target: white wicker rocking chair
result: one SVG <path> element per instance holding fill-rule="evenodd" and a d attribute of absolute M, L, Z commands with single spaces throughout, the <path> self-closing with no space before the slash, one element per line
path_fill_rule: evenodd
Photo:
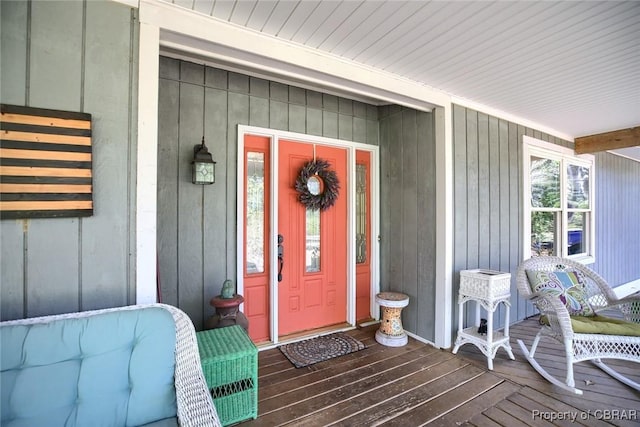
<path fill-rule="evenodd" d="M 583 392 L 575 387 L 573 363 L 589 360 L 614 378 L 635 389 L 640 391 L 640 385 L 604 364 L 601 359 L 613 359 L 626 360 L 640 363 L 640 336 L 607 335 L 598 333 L 576 333 L 573 328 L 569 310 L 560 299 L 541 292 L 533 292 L 527 271 L 547 272 L 562 271 L 577 271 L 582 273 L 585 282 L 584 287 L 585 297 L 595 312 L 614 309 L 621 312 L 625 320 L 640 324 L 640 297 L 636 295 L 630 297 L 619 299 L 602 277 L 582 264 L 574 261 L 558 257 L 542 256 L 526 260 L 519 266 L 516 274 L 517 288 L 521 296 L 530 300 L 546 320 L 534 340 L 529 351 L 521 340 L 517 341 L 526 358 L 535 370 L 554 385 L 578 394 Z M 549 374 L 534 358 L 537 346 L 542 337 L 550 337 L 564 344 L 567 374 L 564 382 Z"/>

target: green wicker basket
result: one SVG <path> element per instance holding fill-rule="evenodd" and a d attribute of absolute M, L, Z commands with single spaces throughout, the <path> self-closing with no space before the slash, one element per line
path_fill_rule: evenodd
<path fill-rule="evenodd" d="M 199 332 L 196 334 L 203 371 L 205 377 L 213 398 L 215 406 L 221 421 L 226 426 L 244 420 L 257 417 L 257 402 L 258 372 L 257 349 L 242 327 L 235 325 L 227 327 Z"/>

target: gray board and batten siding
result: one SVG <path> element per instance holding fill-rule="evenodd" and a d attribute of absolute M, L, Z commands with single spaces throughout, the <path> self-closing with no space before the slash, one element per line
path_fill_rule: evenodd
<path fill-rule="evenodd" d="M 457 297 L 461 270 L 480 268 L 512 273 L 510 321 L 515 321 L 532 315 L 534 309 L 530 304 L 517 296 L 514 273 L 522 258 L 522 193 L 522 136 L 527 135 L 563 145 L 568 143 L 525 127 L 454 104 L 453 111 L 453 162 L 454 214 L 453 294 L 454 314 L 458 311 Z M 475 310 L 474 304 L 465 304 L 467 326 L 473 322 Z M 494 324 L 503 326 L 502 304 L 497 309 Z"/>
<path fill-rule="evenodd" d="M 536 314 L 534 307 L 518 296 L 514 277 L 516 269 L 523 257 L 522 237 L 523 198 L 522 193 L 522 155 L 523 135 L 571 148 L 573 143 L 533 129 L 454 104 L 453 113 L 454 220 L 453 291 L 457 295 L 461 270 L 481 268 L 512 273 L 510 322 L 514 322 Z M 590 266 L 614 286 L 640 278 L 640 263 L 637 258 L 640 251 L 640 162 L 635 161 L 605 152 L 596 154 L 595 178 L 596 182 L 596 263 Z M 472 304 L 466 304 L 467 325 L 474 320 Z M 496 324 L 502 324 L 501 306 L 495 317 Z M 454 313 L 459 308 L 454 296 Z"/>
<path fill-rule="evenodd" d="M 404 311 L 405 328 L 427 339 L 434 340 L 435 310 L 435 145 L 433 115 L 396 106 L 375 107 L 360 102 L 173 59 L 161 57 L 158 199 L 158 240 L 160 275 L 163 301 L 177 305 L 189 313 L 198 328 L 214 312 L 207 302 L 219 292 L 223 281 L 228 278 L 236 281 L 236 181 L 237 125 L 244 124 L 354 141 L 380 146 L 381 178 L 381 289 L 406 292 L 413 301 Z M 202 187 L 190 184 L 189 165 L 193 145 L 199 142 L 203 133 L 216 164 L 216 184 Z"/>
<path fill-rule="evenodd" d="M 164 301 L 185 307 L 198 326 L 212 311 L 207 301 L 218 292 L 226 276 L 235 278 L 236 134 L 238 123 L 357 141 L 380 146 L 381 210 L 381 289 L 407 292 L 413 299 L 404 316 L 406 329 L 430 340 L 433 335 L 435 244 L 433 130 L 432 115 L 395 106 L 376 107 L 338 97 L 160 57 L 159 176 L 159 259 Z M 92 217 L 0 221 L 0 317 L 5 320 L 135 303 L 135 197 L 138 30 L 136 10 L 116 2 L 45 2 L 1 1 L 0 5 L 1 59 L 0 103 L 91 113 L 93 122 L 93 175 L 94 213 Z M 454 216 L 453 293 L 457 293 L 460 270 L 482 267 L 514 272 L 521 256 L 521 154 L 522 134 L 570 147 L 572 143 L 459 106 L 453 106 Z M 606 153 L 596 154 L 596 262 L 593 267 L 615 286 L 640 278 L 640 220 L 640 163 Z M 217 164 L 217 183 L 205 189 L 190 184 L 188 169 L 193 146 L 201 140 L 203 129 Z M 513 298 L 512 321 L 534 314 L 530 306 Z"/>
<path fill-rule="evenodd" d="M 17 219 L 0 220 L 1 248 L 1 265 L 0 308 L 2 320 L 126 305 L 135 302 L 135 273 L 133 269 L 135 253 L 135 180 L 136 148 L 136 114 L 138 29 L 135 10 L 116 2 L 35 2 L 3 0 L 0 4 L 1 26 L 1 63 L 0 102 L 7 104 L 88 113 L 92 115 L 94 213 L 90 218 Z"/>
<path fill-rule="evenodd" d="M 381 240 L 380 244 L 381 270 L 381 289 L 406 293 L 410 298 L 409 305 L 403 309 L 403 328 L 425 339 L 435 341 L 435 277 L 437 250 L 436 245 L 436 185 L 434 113 L 422 112 L 398 106 L 379 106 L 380 116 L 381 197 L 380 206 Z"/>
<path fill-rule="evenodd" d="M 364 103 L 176 59 L 160 57 L 158 168 L 158 248 L 159 272 L 163 302 L 176 305 L 188 313 L 198 330 L 214 311 L 208 301 L 219 293 L 225 279 L 236 281 L 237 131 L 238 125 L 247 125 L 340 139 L 375 145 L 379 144 L 378 112 L 376 107 Z M 190 175 L 190 165 L 194 145 L 200 143 L 203 136 L 216 164 L 216 183 L 208 186 L 192 185 Z"/>
<path fill-rule="evenodd" d="M 613 287 L 636 280 L 640 280 L 640 162 L 623 157 L 604 152 L 596 155 L 596 262 L 591 267 L 606 279 Z"/>

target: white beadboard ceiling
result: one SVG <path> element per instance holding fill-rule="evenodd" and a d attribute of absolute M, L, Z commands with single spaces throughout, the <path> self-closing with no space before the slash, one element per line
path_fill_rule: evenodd
<path fill-rule="evenodd" d="M 640 126 L 640 1 L 408 1 L 374 0 L 363 1 L 269 0 L 163 0 L 205 15 L 273 37 L 391 73 L 446 92 L 458 98 L 537 123 L 567 135 L 577 137 Z"/>

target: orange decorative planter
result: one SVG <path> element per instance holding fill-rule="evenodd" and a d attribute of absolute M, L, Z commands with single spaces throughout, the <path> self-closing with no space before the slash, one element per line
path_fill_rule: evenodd
<path fill-rule="evenodd" d="M 244 330 L 248 332 L 248 320 L 244 314 L 238 308 L 244 301 L 243 295 L 235 294 L 233 298 L 223 298 L 219 295 L 210 300 L 210 305 L 216 309 L 216 313 L 205 322 L 205 329 L 212 329 L 235 325 L 241 326 Z"/>

